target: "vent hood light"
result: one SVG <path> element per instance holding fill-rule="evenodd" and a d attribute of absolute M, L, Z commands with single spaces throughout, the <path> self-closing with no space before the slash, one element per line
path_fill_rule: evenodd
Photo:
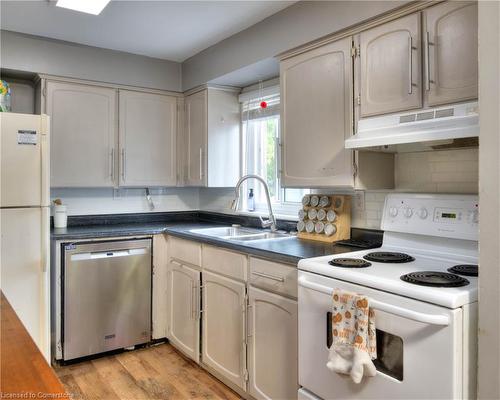
<path fill-rule="evenodd" d="M 58 0 L 55 6 L 95 15 L 99 15 L 106 6 L 111 0 Z"/>

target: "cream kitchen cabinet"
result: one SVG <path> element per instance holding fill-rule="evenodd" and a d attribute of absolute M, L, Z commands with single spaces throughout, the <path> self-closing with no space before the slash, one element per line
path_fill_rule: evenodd
<path fill-rule="evenodd" d="M 168 289 L 168 297 L 169 317 L 167 331 L 168 329 L 168 337 L 171 343 L 185 354 L 196 362 L 199 362 L 200 318 L 200 297 L 199 293 L 200 287 L 200 271 L 177 260 L 171 259 L 169 264 Z"/>
<path fill-rule="evenodd" d="M 137 187 L 166 186 L 175 186 L 177 177 L 176 148 L 177 116 L 177 97 L 127 90 L 119 90 L 119 168 L 120 172 L 119 181 L 120 186 Z"/>
<path fill-rule="evenodd" d="M 202 274 L 203 287 L 202 292 L 202 302 L 203 306 L 202 319 L 202 363 L 227 379 L 232 383 L 242 389 L 246 390 L 246 353 L 245 338 L 246 284 L 242 282 L 204 270 Z"/>
<path fill-rule="evenodd" d="M 46 112 L 51 118 L 51 187 L 112 187 L 117 182 L 113 162 L 116 156 L 117 148 L 116 102 L 116 89 L 81 84 L 52 81 L 48 81 L 46 85 L 46 93 L 45 108 Z"/>
<path fill-rule="evenodd" d="M 201 285 L 201 245 L 196 242 L 168 236 L 168 262 L 167 285 L 167 337 L 173 345 L 198 364 L 200 359 L 200 337 L 201 299 L 200 295 Z"/>
<path fill-rule="evenodd" d="M 297 271 L 296 267 L 250 257 L 250 285 L 248 293 L 248 326 L 247 330 L 248 342 L 249 387 L 248 391 L 253 398 L 260 400 L 283 399 L 296 399 L 298 387 L 298 328 L 297 281 Z"/>
<path fill-rule="evenodd" d="M 283 60 L 280 64 L 282 137 L 281 142 L 281 186 L 286 187 L 331 187 L 364 189 L 375 188 L 392 188 L 394 184 L 393 156 L 389 154 L 359 154 L 345 148 L 344 141 L 353 134 L 353 101 L 352 46 L 352 38 L 345 38 Z M 372 173 L 376 168 L 377 174 Z"/>
<path fill-rule="evenodd" d="M 181 176 L 181 184 L 189 186 L 228 187 L 235 186 L 240 174 L 239 158 L 240 150 L 240 113 L 237 92 L 232 90 L 208 88 L 188 94 L 184 100 L 184 136 L 183 141 L 184 147 L 183 156 L 184 154 L 183 172 Z"/>
<path fill-rule="evenodd" d="M 153 268 L 152 285 L 152 339 L 161 339 L 167 337 L 167 327 L 169 311 L 168 308 L 168 290 L 167 286 L 168 266 L 168 240 L 166 235 L 162 234 L 153 235 L 153 257 L 152 264 Z"/>
<path fill-rule="evenodd" d="M 248 325 L 247 332 L 248 338 L 249 392 L 252 397 L 259 400 L 284 399 L 296 399 L 298 387 L 298 308 L 297 301 L 289 298 L 254 287 L 249 287 Z M 276 270 L 269 280 L 271 285 L 276 283 Z M 288 266 L 280 266 L 280 270 L 293 268 Z"/>
<path fill-rule="evenodd" d="M 424 34 L 424 57 L 425 102 L 430 106 L 453 103 L 478 98 L 478 25 L 477 2 L 468 2 L 452 1 L 439 4 L 428 8 L 423 11 Z"/>
<path fill-rule="evenodd" d="M 178 103 L 182 103 L 181 99 L 173 95 L 144 92 L 80 83 L 47 79 L 45 83 L 44 108 L 51 117 L 51 187 L 134 187 L 175 186 L 177 182 L 177 159 Z"/>
<path fill-rule="evenodd" d="M 281 183 L 283 187 L 308 187 L 353 186 L 353 152 L 344 148 L 344 142 L 352 133 L 352 66 L 351 53 L 352 41 L 350 37 L 284 60 L 280 66 L 282 118 L 282 160 Z"/>
<path fill-rule="evenodd" d="M 414 13 L 362 32 L 355 38 L 357 43 L 356 67 L 359 86 L 357 92 L 359 96 L 357 100 L 360 110 L 360 116 L 365 117 L 418 108 L 422 107 L 421 47 L 421 13 Z"/>

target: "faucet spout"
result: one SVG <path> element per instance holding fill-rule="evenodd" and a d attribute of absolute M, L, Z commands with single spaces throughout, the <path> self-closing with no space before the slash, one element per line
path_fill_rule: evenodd
<path fill-rule="evenodd" d="M 240 195 L 240 188 L 243 182 L 248 179 L 255 179 L 262 183 L 263 187 L 264 186 L 269 215 L 268 220 L 264 220 L 261 216 L 260 218 L 263 229 L 269 227 L 273 231 L 277 230 L 276 224 L 276 220 L 272 208 L 270 197 L 269 188 L 266 182 L 263 178 L 258 175 L 249 174 L 240 178 L 237 183 L 235 187 L 235 198 L 232 203 L 231 207 L 235 212 L 238 207 Z"/>

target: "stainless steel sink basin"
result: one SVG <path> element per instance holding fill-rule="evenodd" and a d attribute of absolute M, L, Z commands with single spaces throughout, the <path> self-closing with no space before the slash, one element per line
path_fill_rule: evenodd
<path fill-rule="evenodd" d="M 190 232 L 201 235 L 209 236 L 227 240 L 246 242 L 260 240 L 270 240 L 290 238 L 293 237 L 286 233 L 265 231 L 257 229 L 240 227 L 219 227 L 215 228 L 210 228 L 192 229 Z"/>
<path fill-rule="evenodd" d="M 263 232 L 257 229 L 238 227 L 219 227 L 215 228 L 209 228 L 193 229 L 189 231 L 196 234 L 208 236 L 218 237 L 223 238 L 227 238 L 243 236 L 248 235 L 254 235 Z"/>

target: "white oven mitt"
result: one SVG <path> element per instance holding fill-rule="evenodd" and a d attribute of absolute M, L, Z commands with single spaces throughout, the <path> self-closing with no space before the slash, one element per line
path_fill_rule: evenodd
<path fill-rule="evenodd" d="M 332 320 L 332 332 L 333 342 L 330 348 L 329 359 L 326 366 L 331 370 L 338 373 L 350 375 L 353 382 L 360 383 L 363 376 L 376 376 L 376 369 L 372 361 L 376 356 L 376 340 L 374 314 L 373 310 L 369 308 L 369 303 L 366 297 L 335 289 L 333 295 Z"/>

